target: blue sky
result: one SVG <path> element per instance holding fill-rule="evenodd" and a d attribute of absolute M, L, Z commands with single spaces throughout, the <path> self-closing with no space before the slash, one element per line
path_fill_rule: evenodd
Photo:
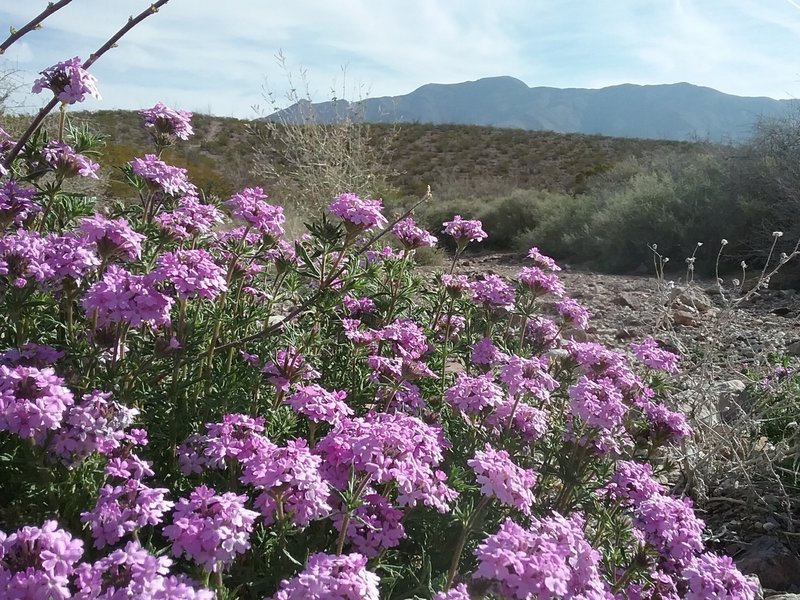
<path fill-rule="evenodd" d="M 143 108 L 162 101 L 175 108 L 242 118 L 258 116 L 252 105 L 269 106 L 263 95 L 265 84 L 282 102 L 289 84 L 273 57 L 282 50 L 299 89 L 305 89 L 297 74 L 304 67 L 313 99 L 328 100 L 332 89 L 350 99 L 407 93 L 428 82 L 453 83 L 489 76 L 512 75 L 531 86 L 600 87 L 622 83 L 656 84 L 684 81 L 739 95 L 800 98 L 800 0 L 336 0 L 292 0 L 272 3 L 265 0 L 173 0 L 135 29 L 93 67 L 104 101 L 87 100 L 82 108 Z M 30 33 L 6 53 L 7 65 L 19 69 L 30 84 L 40 70 L 64 58 L 89 55 L 131 16 L 150 4 L 145 0 L 76 0 L 46 21 L 44 29 Z M 0 32 L 23 24 L 47 5 L 46 0 L 0 0 Z M 31 109 L 42 103 L 42 98 L 26 99 Z"/>

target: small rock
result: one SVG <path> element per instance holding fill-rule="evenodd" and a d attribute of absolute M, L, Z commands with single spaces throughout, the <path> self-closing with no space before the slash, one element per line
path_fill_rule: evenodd
<path fill-rule="evenodd" d="M 772 310 L 771 312 L 779 316 L 783 316 L 787 315 L 790 311 L 789 307 L 783 306 L 782 307 L 778 307 Z"/>
<path fill-rule="evenodd" d="M 619 306 L 623 306 L 628 307 L 634 309 L 638 308 L 640 304 L 639 300 L 632 293 L 628 292 L 622 292 L 618 295 L 612 299 L 612 303 Z"/>
<path fill-rule="evenodd" d="M 766 536 L 760 536 L 755 539 L 747 549 L 735 561 L 740 571 L 745 574 L 754 574 L 758 576 L 763 587 L 775 590 L 791 590 L 800 589 L 800 558 L 777 539 Z"/>
<path fill-rule="evenodd" d="M 714 307 L 713 303 L 707 294 L 700 289 L 695 287 L 688 287 L 683 289 L 676 287 L 670 294 L 670 298 L 673 303 L 682 306 L 693 309 L 702 313 L 711 311 Z"/>
<path fill-rule="evenodd" d="M 800 355 L 800 339 L 789 344 L 786 348 L 786 353 L 790 355 L 794 355 L 795 356 Z"/>
<path fill-rule="evenodd" d="M 676 324 L 695 327 L 699 325 L 699 322 L 696 314 L 693 313 L 686 310 L 674 310 L 673 313 L 673 320 Z"/>

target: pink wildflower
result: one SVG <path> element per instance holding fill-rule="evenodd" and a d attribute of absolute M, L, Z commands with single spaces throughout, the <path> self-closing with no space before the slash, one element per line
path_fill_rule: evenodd
<path fill-rule="evenodd" d="M 284 228 L 285 218 L 282 207 L 265 202 L 267 196 L 261 187 L 244 188 L 224 203 L 231 209 L 233 216 L 241 219 L 262 234 L 276 240 L 284 235 Z"/>
<path fill-rule="evenodd" d="M 537 247 L 531 247 L 527 255 L 528 257 L 532 259 L 535 265 L 543 269 L 551 271 L 559 271 L 562 269 L 557 264 L 554 259 L 541 253 Z"/>
<path fill-rule="evenodd" d="M 129 162 L 132 172 L 146 181 L 151 187 L 155 187 L 164 193 L 173 196 L 195 195 L 196 187 L 188 181 L 187 169 L 169 165 L 153 154 L 146 154 L 144 158 L 135 158 Z"/>
<path fill-rule="evenodd" d="M 470 242 L 479 242 L 488 237 L 482 227 L 481 221 L 477 220 L 465 220 L 459 215 L 455 215 L 452 221 L 443 222 L 444 227 L 443 232 L 448 235 L 454 238 L 459 248 L 462 249 Z"/>
<path fill-rule="evenodd" d="M 638 344 L 632 342 L 631 347 L 636 357 L 649 367 L 656 370 L 661 370 L 673 374 L 678 372 L 678 366 L 679 356 L 669 351 L 661 349 L 657 341 L 649 335 L 644 341 Z"/>
<path fill-rule="evenodd" d="M 518 509 L 528 516 L 534 500 L 533 488 L 537 480 L 536 471 L 521 468 L 514 463 L 506 450 L 496 450 L 487 443 L 483 451 L 477 450 L 474 458 L 466 462 L 475 472 L 477 481 L 481 486 L 481 491 L 485 496 L 496 497 L 501 503 Z"/>
<path fill-rule="evenodd" d="M 331 213 L 341 218 L 350 232 L 354 234 L 377 228 L 382 229 L 389 223 L 382 213 L 383 205 L 381 199 L 362 199 L 354 193 L 342 193 L 330 204 L 329 209 Z"/>
<path fill-rule="evenodd" d="M 156 135 L 173 137 L 184 140 L 188 140 L 190 136 L 194 134 L 191 124 L 192 113 L 187 111 L 171 109 L 159 102 L 151 108 L 139 111 L 139 115 L 143 118 L 143 126 L 147 128 L 153 128 Z"/>
<path fill-rule="evenodd" d="M 213 300 L 228 289 L 224 269 L 216 264 L 212 256 L 204 250 L 180 250 L 173 252 L 167 252 L 159 256 L 157 262 L 157 267 L 151 275 L 153 281 L 159 283 L 167 283 L 181 298 L 198 297 L 209 300 Z"/>
<path fill-rule="evenodd" d="M 91 243 L 95 243 L 99 255 L 104 258 L 123 258 L 129 260 L 135 260 L 141 257 L 142 246 L 145 236 L 133 230 L 125 218 L 111 220 L 99 214 L 84 218 L 80 222 L 78 229 L 83 239 Z"/>
<path fill-rule="evenodd" d="M 39 93 L 44 89 L 50 89 L 58 100 L 71 104 L 83 101 L 88 94 L 100 101 L 101 97 L 96 87 L 97 79 L 85 70 L 78 56 L 50 67 L 41 72 L 42 77 L 36 80 L 32 88 L 32 93 Z"/>
<path fill-rule="evenodd" d="M 60 175 L 66 178 L 71 178 L 80 175 L 80 176 L 98 179 L 96 173 L 99 168 L 99 164 L 88 159 L 84 156 L 76 152 L 66 143 L 55 140 L 51 140 L 41 151 L 42 156 L 46 163 Z"/>
<path fill-rule="evenodd" d="M 212 489 L 203 485 L 194 489 L 187 498 L 180 499 L 175 506 L 173 523 L 164 528 L 163 533 L 172 543 L 172 554 L 177 557 L 184 555 L 203 567 L 207 572 L 221 572 L 231 564 L 237 555 L 245 553 L 250 547 L 249 538 L 258 513 L 245 508 L 246 496 L 228 492 L 217 496 Z"/>
<path fill-rule="evenodd" d="M 367 557 L 360 554 L 328 555 L 321 553 L 314 553 L 308 559 L 306 568 L 294 578 L 282 581 L 279 590 L 270 600 L 354 600 L 379 600 L 379 577 L 367 569 Z"/>
<path fill-rule="evenodd" d="M 435 246 L 437 242 L 437 238 L 423 229 L 416 225 L 413 219 L 409 217 L 396 223 L 392 229 L 392 232 L 405 248 L 409 250 L 424 247 L 431 247 Z"/>

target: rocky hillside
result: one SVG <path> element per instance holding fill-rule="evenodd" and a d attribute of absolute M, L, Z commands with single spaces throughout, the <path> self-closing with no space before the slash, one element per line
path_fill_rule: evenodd
<path fill-rule="evenodd" d="M 373 145 L 386 148 L 386 172 L 390 174 L 389 182 L 397 196 L 421 194 L 427 184 L 437 189 L 455 186 L 482 186 L 487 189 L 538 189 L 572 192 L 581 190 L 589 178 L 608 169 L 626 157 L 651 155 L 673 149 L 693 151 L 702 145 L 682 142 L 658 141 L 470 126 L 409 124 L 400 126 L 386 125 L 369 126 L 364 131 Z M 165 158 L 177 165 L 188 167 L 194 182 L 212 193 L 226 195 L 239 188 L 256 183 L 251 175 L 254 122 L 198 114 L 193 117 L 195 136 L 169 150 Z M 140 128 L 138 113 L 131 111 L 98 111 L 72 113 L 73 123 L 86 125 L 109 140 L 103 163 L 104 171 L 112 182 L 110 192 L 123 193 L 124 186 L 114 185 L 115 167 L 150 149 L 147 134 Z"/>

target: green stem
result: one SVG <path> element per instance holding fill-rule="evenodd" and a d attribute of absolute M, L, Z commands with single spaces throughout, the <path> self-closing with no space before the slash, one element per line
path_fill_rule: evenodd
<path fill-rule="evenodd" d="M 492 499 L 488 496 L 484 496 L 469 518 L 463 529 L 456 546 L 448 573 L 447 582 L 447 589 L 451 587 L 457 573 L 462 553 L 468 537 L 476 523 L 490 504 Z"/>

